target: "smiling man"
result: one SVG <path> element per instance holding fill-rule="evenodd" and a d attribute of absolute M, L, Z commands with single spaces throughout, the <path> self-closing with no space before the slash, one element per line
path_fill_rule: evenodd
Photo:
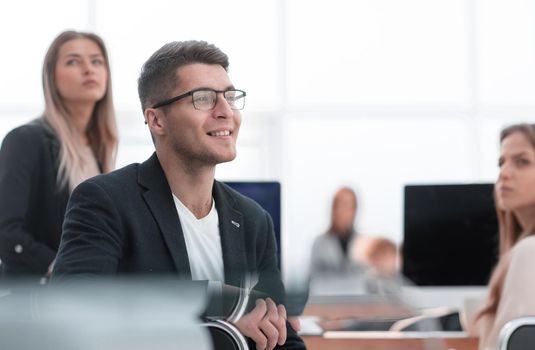
<path fill-rule="evenodd" d="M 262 293 L 244 316 L 233 321 L 239 330 L 253 342 L 257 349 L 272 349 L 277 346 L 290 349 L 304 349 L 304 345 L 286 319 L 286 311 L 283 302 L 284 290 L 277 265 L 276 246 L 271 218 L 257 203 L 239 194 L 224 184 L 214 180 L 216 165 L 236 158 L 236 145 L 246 93 L 234 87 L 228 76 L 228 57 L 214 45 L 198 41 L 168 43 L 152 55 L 144 65 L 137 84 L 145 121 L 149 128 L 156 150 L 148 160 L 84 182 L 72 194 L 67 210 L 62 239 L 53 274 L 54 283 L 82 276 L 90 277 L 122 274 L 165 275 L 173 274 L 183 279 L 216 281 L 242 288 L 245 276 L 256 275 L 255 290 Z"/>

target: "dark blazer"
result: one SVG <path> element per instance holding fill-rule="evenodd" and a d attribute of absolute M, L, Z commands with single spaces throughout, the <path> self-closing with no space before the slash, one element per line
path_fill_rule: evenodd
<path fill-rule="evenodd" d="M 59 187 L 57 181 L 59 149 L 59 142 L 51 128 L 42 117 L 7 133 L 3 141 L 0 151 L 0 260 L 7 276 L 43 275 L 54 258 L 60 241 L 62 223 L 69 194 L 67 186 Z"/>
<path fill-rule="evenodd" d="M 188 255 L 179 219 L 169 186 L 156 154 L 141 164 L 133 164 L 108 174 L 95 177 L 83 182 L 73 192 L 69 201 L 63 228 L 63 234 L 54 269 L 52 283 L 57 284 L 68 279 L 121 274 L 151 275 L 164 274 L 175 274 L 184 279 L 191 279 Z M 218 215 L 225 276 L 225 283 L 239 287 L 245 272 L 258 273 L 258 282 L 254 289 L 267 293 L 279 303 L 283 302 L 284 290 L 277 265 L 276 246 L 271 218 L 257 203 L 243 196 L 222 183 L 214 181 L 213 194 Z M 302 342 L 293 331 L 289 329 L 288 348 L 304 348 Z"/>

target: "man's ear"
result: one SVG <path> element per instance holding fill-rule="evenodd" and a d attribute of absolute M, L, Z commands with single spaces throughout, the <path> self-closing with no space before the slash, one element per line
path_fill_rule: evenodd
<path fill-rule="evenodd" d="M 147 108 L 144 112 L 145 124 L 147 124 L 152 133 L 159 135 L 163 134 L 164 130 L 163 119 L 162 117 L 163 115 L 159 110 L 151 108 Z"/>

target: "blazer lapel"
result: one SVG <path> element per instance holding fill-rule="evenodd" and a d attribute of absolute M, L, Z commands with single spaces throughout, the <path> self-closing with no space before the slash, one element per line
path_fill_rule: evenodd
<path fill-rule="evenodd" d="M 161 231 L 162 235 L 171 255 L 178 273 L 182 278 L 191 278 L 191 273 L 187 251 L 183 233 L 169 185 L 155 152 L 149 159 L 140 165 L 138 176 L 138 183 L 146 189 L 143 196 L 155 219 Z"/>
<path fill-rule="evenodd" d="M 225 283 L 236 286 L 242 286 L 242 278 L 248 271 L 245 247 L 245 234 L 242 213 L 235 207 L 235 203 L 223 185 L 214 180 L 213 194 L 219 218 L 219 225 L 223 258 L 225 277 Z"/>

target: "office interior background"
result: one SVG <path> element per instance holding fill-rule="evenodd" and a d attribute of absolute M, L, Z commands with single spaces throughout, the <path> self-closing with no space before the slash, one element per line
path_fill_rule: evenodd
<path fill-rule="evenodd" d="M 201 39 L 214 43 L 230 56 L 230 77 L 236 87 L 248 91 L 236 161 L 219 166 L 216 176 L 219 180 L 250 181 L 255 180 L 280 181 L 282 188 L 282 266 L 286 282 L 304 277 L 313 239 L 328 228 L 332 196 L 339 186 L 348 185 L 356 188 L 359 198 L 357 229 L 364 233 L 389 237 L 400 244 L 403 238 L 403 185 L 409 184 L 493 182 L 497 176 L 498 134 L 502 126 L 520 121 L 534 122 L 535 111 L 535 0 L 273 0 L 251 1 L 244 0 L 148 1 L 59 0 L 36 1 L 3 1 L 0 7 L 0 33 L 2 48 L 0 59 L 0 141 L 9 130 L 38 116 L 43 110 L 41 68 L 46 49 L 60 31 L 70 29 L 95 31 L 105 39 L 110 55 L 114 94 L 120 137 L 117 167 L 145 160 L 154 150 L 143 119 L 137 95 L 137 79 L 142 63 L 160 46 L 172 40 Z"/>

